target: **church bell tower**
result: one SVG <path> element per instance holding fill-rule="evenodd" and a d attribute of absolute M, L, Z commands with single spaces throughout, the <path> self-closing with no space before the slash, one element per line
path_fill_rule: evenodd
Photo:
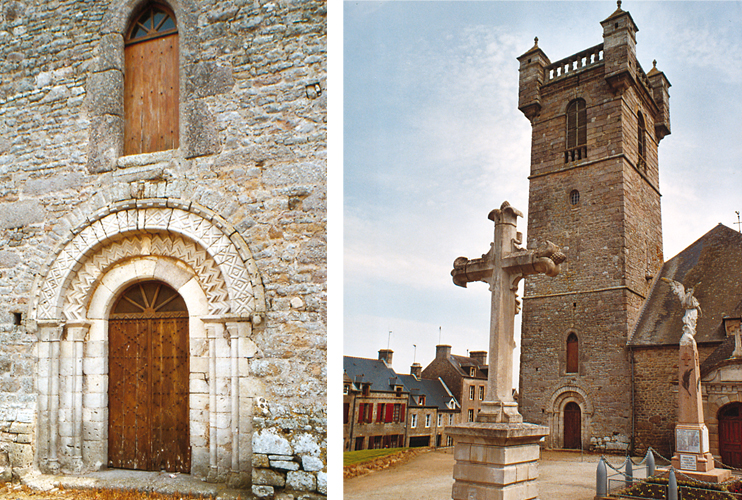
<path fill-rule="evenodd" d="M 549 426 L 549 448 L 628 449 L 632 425 L 630 363 L 626 343 L 653 281 L 663 262 L 658 161 L 658 144 L 670 132 L 668 80 L 655 66 L 646 74 L 636 59 L 636 24 L 618 1 L 618 9 L 603 21 L 603 42 L 552 64 L 538 43 L 520 57 L 519 108 L 532 123 L 532 140 L 527 238 L 529 247 L 547 239 L 561 247 L 567 258 L 558 277 L 529 276 L 526 280 L 523 307 L 519 407 L 525 421 Z"/>

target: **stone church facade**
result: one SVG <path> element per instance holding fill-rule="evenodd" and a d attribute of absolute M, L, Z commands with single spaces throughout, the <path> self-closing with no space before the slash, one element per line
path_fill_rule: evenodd
<path fill-rule="evenodd" d="M 670 132 L 668 80 L 656 67 L 646 74 L 636 58 L 636 25 L 630 14 L 620 8 L 603 21 L 603 42 L 553 64 L 537 44 L 520 58 L 519 108 L 532 123 L 532 145 L 527 235 L 529 248 L 547 239 L 561 247 L 567 258 L 558 277 L 527 276 L 523 304 L 521 367 L 519 404 L 525 421 L 549 426 L 548 447 L 623 450 L 629 448 L 632 431 L 631 367 L 627 347 L 629 336 L 663 261 L 660 206 L 658 144 Z"/>
<path fill-rule="evenodd" d="M 0 408 L 0 449 L 14 470 L 73 473 L 112 467 L 179 470 L 204 479 L 252 489 L 256 495 L 270 497 L 282 489 L 326 495 L 326 3 L 320 2 L 166 1 L 120 0 L 83 2 L 56 0 L 49 2 L 0 2 L 0 75 Z M 172 455 L 162 456 L 163 443 L 181 440 Z M 169 413 L 182 415 L 173 423 Z"/>

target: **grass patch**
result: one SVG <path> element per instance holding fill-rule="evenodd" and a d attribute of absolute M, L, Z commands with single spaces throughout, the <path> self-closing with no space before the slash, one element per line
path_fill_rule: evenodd
<path fill-rule="evenodd" d="M 353 465 L 370 461 L 382 457 L 394 454 L 403 451 L 410 449 L 408 448 L 389 448 L 387 449 L 361 450 L 356 451 L 344 452 L 343 461 L 343 466 Z"/>

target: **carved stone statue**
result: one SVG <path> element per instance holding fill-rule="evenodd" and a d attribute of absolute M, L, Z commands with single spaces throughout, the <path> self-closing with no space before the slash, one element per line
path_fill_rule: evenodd
<path fill-rule="evenodd" d="M 678 297 L 685 311 L 683 318 L 683 334 L 680 341 L 681 345 L 692 343 L 695 344 L 694 338 L 696 331 L 697 318 L 703 313 L 698 300 L 693 296 L 694 290 L 693 286 L 686 291 L 682 283 L 664 277 L 661 279 L 669 284 L 673 291 Z"/>

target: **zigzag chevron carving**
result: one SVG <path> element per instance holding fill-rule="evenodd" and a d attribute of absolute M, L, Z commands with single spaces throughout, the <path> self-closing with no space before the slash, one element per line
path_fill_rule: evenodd
<path fill-rule="evenodd" d="M 88 301 L 98 282 L 112 266 L 121 261 L 136 256 L 147 255 L 171 257 L 182 261 L 192 268 L 207 297 L 209 304 L 210 314 L 219 315 L 229 313 L 231 308 L 225 281 L 214 261 L 205 251 L 191 242 L 167 233 L 139 235 L 115 242 L 101 248 L 91 257 L 86 260 L 72 281 L 65 296 L 64 313 L 67 320 L 79 320 L 84 319 Z"/>
<path fill-rule="evenodd" d="M 207 297 L 211 314 L 219 315 L 228 313 L 246 316 L 264 308 L 262 286 L 255 264 L 242 240 L 234 240 L 234 229 L 219 227 L 201 214 L 167 206 L 168 200 L 151 200 L 151 205 L 140 200 L 135 209 L 129 204 L 113 211 L 109 211 L 74 230 L 75 236 L 68 240 L 49 263 L 46 274 L 40 282 L 35 306 L 37 319 L 52 319 L 64 316 L 70 319 L 83 319 L 89 296 L 106 271 L 120 260 L 142 255 L 158 255 L 181 260 L 193 269 Z M 208 217 L 208 209 L 200 209 Z M 256 301 L 256 293 L 261 300 Z"/>

